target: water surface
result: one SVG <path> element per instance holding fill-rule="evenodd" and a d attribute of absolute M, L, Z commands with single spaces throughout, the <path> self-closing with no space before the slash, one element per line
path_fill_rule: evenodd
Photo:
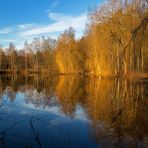
<path fill-rule="evenodd" d="M 1 75 L 0 78 L 0 147 L 11 148 L 37 148 L 51 148 L 94 148 L 103 147 L 107 148 L 114 147 L 128 147 L 130 148 L 135 147 L 146 148 L 148 145 L 148 129 L 147 125 L 148 121 L 148 81 L 144 80 L 132 81 L 134 80 L 111 79 L 84 78 L 80 76 L 55 76 L 33 75 L 26 76 L 14 75 Z"/>

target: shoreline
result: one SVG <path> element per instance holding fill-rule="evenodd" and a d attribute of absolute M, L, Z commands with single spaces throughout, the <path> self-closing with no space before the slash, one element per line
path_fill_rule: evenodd
<path fill-rule="evenodd" d="M 131 72 L 127 74 L 113 75 L 105 74 L 107 75 L 96 75 L 88 73 L 61 73 L 57 72 L 43 71 L 37 71 L 29 70 L 27 71 L 23 70 L 25 71 L 19 70 L 21 71 L 16 70 L 12 71 L 14 70 L 0 70 L 0 75 L 7 74 L 16 74 L 27 75 L 36 74 L 34 75 L 39 74 L 43 75 L 47 74 L 51 75 L 64 76 L 81 75 L 81 76 L 95 78 L 116 78 L 131 79 L 148 79 L 148 72 L 142 72 L 144 73 L 136 72 Z"/>

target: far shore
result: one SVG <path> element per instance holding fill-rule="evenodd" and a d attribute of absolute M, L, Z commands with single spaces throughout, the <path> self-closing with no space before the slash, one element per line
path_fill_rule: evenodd
<path fill-rule="evenodd" d="M 145 73 L 139 72 L 131 72 L 127 74 L 123 75 L 122 74 L 118 75 L 111 75 L 107 74 L 103 75 L 96 75 L 88 73 L 62 73 L 56 72 L 45 70 L 41 71 L 43 70 L 36 71 L 38 70 L 18 70 L 20 71 L 16 70 L 0 70 L 0 75 L 3 74 L 21 74 L 25 75 L 34 74 L 41 74 L 45 75 L 43 74 L 59 75 L 70 76 L 74 75 L 78 75 L 90 77 L 97 78 L 117 78 L 132 79 L 148 79 L 148 72 L 143 72 Z"/>

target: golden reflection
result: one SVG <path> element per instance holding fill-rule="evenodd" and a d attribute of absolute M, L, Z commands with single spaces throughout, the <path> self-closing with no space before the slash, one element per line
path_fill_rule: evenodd
<path fill-rule="evenodd" d="M 144 96 L 147 88 L 147 85 L 144 86 L 144 82 L 140 81 L 139 82 L 126 80 L 112 79 L 97 79 L 95 78 L 91 79 L 85 78 L 85 80 L 78 77 L 67 77 L 63 76 L 59 78 L 59 82 L 56 90 L 59 102 L 62 107 L 63 112 L 70 115 L 74 115 L 77 103 L 82 105 L 86 113 L 92 124 L 90 131 L 90 136 L 98 143 L 113 145 L 123 145 L 127 143 L 132 147 L 136 146 L 135 141 L 145 142 L 147 135 L 148 137 L 146 125 L 148 121 L 146 114 L 146 104 L 147 102 Z"/>
<path fill-rule="evenodd" d="M 44 108 L 49 107 L 53 105 L 58 104 L 61 111 L 65 114 L 73 118 L 75 117 L 76 110 L 78 105 L 82 106 L 87 117 L 91 122 L 89 133 L 90 133 L 90 137 L 98 143 L 103 145 L 104 147 L 113 146 L 119 146 L 126 145 L 129 147 L 133 147 L 137 146 L 141 143 L 144 146 L 148 141 L 148 135 L 147 122 L 148 124 L 147 108 L 148 104 L 147 99 L 148 91 L 147 93 L 148 83 L 145 81 L 133 81 L 117 79 L 106 79 L 88 78 L 84 78 L 80 76 L 46 76 L 42 75 L 38 76 L 36 75 L 34 76 L 21 77 L 19 76 L 1 76 L 0 83 L 1 89 L 1 93 L 4 92 L 12 98 L 15 99 L 15 93 L 19 91 L 26 95 L 25 101 L 28 103 L 34 104 L 35 107 L 40 108 Z"/>
<path fill-rule="evenodd" d="M 84 81 L 81 77 L 73 76 L 60 76 L 59 79 L 58 85 L 56 87 L 56 92 L 58 99 L 59 102 L 61 106 L 61 110 L 66 114 L 71 115 L 69 116 L 73 117 L 76 109 L 76 106 L 79 104 L 83 104 L 81 103 L 85 101 L 85 96 Z"/>
<path fill-rule="evenodd" d="M 132 141 L 135 141 L 139 140 L 144 141 L 144 137 L 147 137 L 146 127 L 147 119 L 145 107 L 146 99 L 144 99 L 143 95 L 144 91 L 143 84 L 142 82 L 135 82 L 124 80 L 117 80 L 119 79 L 113 80 L 99 80 L 93 79 L 88 83 L 87 90 L 89 92 L 89 96 L 87 99 L 87 113 L 89 117 L 92 121 L 92 125 L 91 136 L 96 139 L 97 143 L 104 143 L 121 144 L 121 145 L 125 142 L 129 142 L 132 146 L 136 144 Z M 105 138 L 102 141 L 102 136 L 103 134 Z"/>

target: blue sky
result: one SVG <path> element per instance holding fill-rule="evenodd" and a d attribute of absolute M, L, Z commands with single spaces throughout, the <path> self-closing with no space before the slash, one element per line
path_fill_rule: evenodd
<path fill-rule="evenodd" d="M 105 0 L 0 0 L 0 44 L 3 44 L 5 48 L 6 47 L 8 46 L 9 42 L 13 42 L 16 46 L 18 48 L 22 48 L 25 40 L 32 41 L 33 37 L 42 36 L 49 36 L 53 38 L 57 38 L 57 36 L 70 26 L 72 26 L 76 31 L 76 37 L 79 38 L 83 33 L 85 26 L 87 15 L 88 9 L 92 7 L 100 5 Z"/>

